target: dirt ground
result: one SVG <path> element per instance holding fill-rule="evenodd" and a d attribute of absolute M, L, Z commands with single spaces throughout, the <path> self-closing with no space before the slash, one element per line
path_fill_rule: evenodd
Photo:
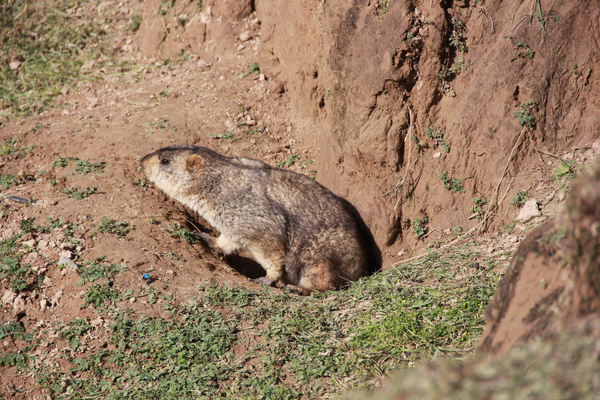
<path fill-rule="evenodd" d="M 57 107 L 33 117 L 5 122 L 0 129 L 0 143 L 13 138 L 22 150 L 0 159 L 0 172 L 19 176 L 22 183 L 0 191 L 0 241 L 20 232 L 23 221 L 33 217 L 40 226 L 62 218 L 58 227 L 46 232 L 26 235 L 17 242 L 26 258 L 44 278 L 39 290 L 17 295 L 2 285 L 0 310 L 6 318 L 28 326 L 79 317 L 96 318 L 92 312 L 84 308 L 76 271 L 68 267 L 56 268 L 57 261 L 64 257 L 79 265 L 98 258 L 128 267 L 117 279 L 124 290 L 137 288 L 149 279 L 151 285 L 184 301 L 194 296 L 196 283 L 214 282 L 258 286 L 248 280 L 262 273 L 255 265 L 238 259 L 223 260 L 202 244 L 190 244 L 170 234 L 179 227 L 211 229 L 143 180 L 139 168 L 140 158 L 159 148 L 174 144 L 203 145 L 233 156 L 248 156 L 312 176 L 355 204 L 373 231 L 384 255 L 384 270 L 428 247 L 439 247 L 479 224 L 477 211 L 470 211 L 471 198 L 485 194 L 488 201 L 503 201 L 489 231 L 472 238 L 489 252 L 514 250 L 530 228 L 551 217 L 566 194 L 550 177 L 560 161 L 533 148 L 544 146 L 566 160 L 586 163 L 598 153 L 596 122 L 588 117 L 597 105 L 593 83 L 598 81 L 589 60 L 598 58 L 596 52 L 578 64 L 583 72 L 582 80 L 560 81 L 573 104 L 585 97 L 588 106 L 556 108 L 559 98 L 545 98 L 546 112 L 539 120 L 545 134 L 527 137 L 519 146 L 520 127 L 510 126 L 512 136 L 500 136 L 509 121 L 516 126 L 512 112 L 537 91 L 531 86 L 523 96 L 523 82 L 493 82 L 479 70 L 470 71 L 453 83 L 461 109 L 487 101 L 489 113 L 481 106 L 469 118 L 450 112 L 452 98 L 437 89 L 440 61 L 427 52 L 436 52 L 423 44 L 437 35 L 434 26 L 422 23 L 440 11 L 415 2 L 390 2 L 388 13 L 401 9 L 412 15 L 418 45 L 401 50 L 408 63 L 394 68 L 411 86 L 399 87 L 375 71 L 358 78 L 354 69 L 331 87 L 322 79 L 333 79 L 359 42 L 345 43 L 344 53 L 308 62 L 302 75 L 296 70 L 299 63 L 285 64 L 308 38 L 298 35 L 287 50 L 281 48 L 281 30 L 289 29 L 296 36 L 303 26 L 276 24 L 272 20 L 295 8 L 317 16 L 306 20 L 310 34 L 321 17 L 327 27 L 334 25 L 336 10 L 320 11 L 321 1 L 272 8 L 252 2 L 209 2 L 199 13 L 178 2 L 165 25 L 153 12 L 159 1 L 125 1 L 114 18 L 116 26 L 126 25 L 135 14 L 144 16 L 138 33 L 115 36 L 115 46 L 137 66 L 104 75 L 102 80 L 81 83 L 56 99 Z M 493 54 L 505 53 L 508 41 L 495 47 L 494 53 L 483 52 L 484 45 L 493 46 L 491 35 L 499 42 L 512 7 L 491 5 L 452 11 L 479 23 L 470 33 L 473 47 L 467 59 L 480 57 L 479 64 L 491 64 Z M 508 204 L 516 190 L 528 190 L 530 198 L 536 198 L 542 215 L 514 223 L 520 208 Z M 379 15 L 359 16 L 360 23 L 382 35 L 394 28 L 409 30 L 410 20 L 390 25 Z M 427 112 L 438 107 L 436 115 L 450 128 L 445 135 L 454 150 L 443 154 L 441 140 L 427 139 L 424 128 L 441 128 Z M 438 182 L 440 172 L 462 177 L 468 194 L 458 198 Z M 128 223 L 131 230 L 122 236 L 98 230 L 104 219 Z M 527 59 L 518 58 L 513 64 L 530 80 L 542 79 Z M 424 238 L 413 235 L 414 219 L 425 215 L 433 219 Z M 580 112 L 554 132 L 579 131 L 550 137 L 550 126 L 570 112 Z M 490 130 L 460 137 L 461 127 L 478 125 L 484 119 Z M 497 86 L 517 95 L 501 107 L 495 103 Z M 126 300 L 135 311 L 153 314 L 153 306 L 143 300 Z M 568 5 L 554 6 L 564 20 L 578 13 Z M 403 178 L 410 188 L 381 196 Z M 184 12 L 191 19 L 184 31 L 173 21 Z M 97 165 L 96 171 L 77 170 L 77 159 Z M 90 195 L 81 199 L 68 196 L 67 191 L 89 189 Z M 337 43 L 335 36 L 318 36 L 314 45 Z M 374 103 L 363 93 L 380 84 Z M 418 101 L 414 91 L 435 90 L 430 99 L 423 93 Z M 420 140 L 429 144 L 424 150 L 409 147 Z M 509 157 L 512 147 L 525 150 L 513 159 Z M 449 39 L 441 36 L 431 41 L 436 47 Z M 267 58 L 271 58 L 254 71 L 251 64 Z M 72 237 L 64 234 L 70 223 L 75 228 Z M 316 73 L 314 88 L 305 76 Z M 445 63 L 459 59 L 455 49 Z M 501 176 L 508 159 L 511 172 Z M 203 50 L 179 54 L 180 48 Z M 32 200 L 27 205 L 10 196 Z M 453 21 L 451 11 L 441 19 Z M 329 71 L 322 65 L 335 60 Z M 551 49 L 538 56 L 550 58 Z M 340 129 L 349 131 L 347 142 Z M 523 37 L 537 37 L 531 31 Z"/>

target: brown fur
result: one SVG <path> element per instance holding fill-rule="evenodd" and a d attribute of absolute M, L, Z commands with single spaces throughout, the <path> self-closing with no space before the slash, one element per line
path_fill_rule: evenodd
<path fill-rule="evenodd" d="M 368 230 L 353 207 L 321 185 L 303 175 L 270 166 L 255 159 L 226 157 L 207 148 L 191 146 L 170 146 L 145 156 L 141 162 L 144 175 L 160 189 L 176 200 L 189 207 L 209 222 L 221 235 L 217 238 L 204 233 L 200 234 L 206 243 L 228 255 L 239 249 L 247 249 L 268 274 L 259 280 L 267 285 L 286 284 L 297 286 L 306 291 L 323 291 L 336 288 L 367 275 L 380 267 L 380 255 Z"/>

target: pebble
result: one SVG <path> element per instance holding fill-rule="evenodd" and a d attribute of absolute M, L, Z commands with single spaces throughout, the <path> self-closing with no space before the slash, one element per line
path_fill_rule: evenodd
<path fill-rule="evenodd" d="M 251 35 L 249 31 L 243 31 L 239 36 L 239 38 L 241 42 L 245 42 L 251 39 Z"/>

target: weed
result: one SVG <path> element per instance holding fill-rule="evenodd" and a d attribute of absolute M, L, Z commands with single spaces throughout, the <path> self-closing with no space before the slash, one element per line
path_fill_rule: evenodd
<path fill-rule="evenodd" d="M 127 27 L 128 32 L 132 33 L 132 34 L 138 31 L 138 30 L 141 25 L 142 20 L 142 16 L 138 14 L 134 14 L 132 17 L 131 21 Z"/>
<path fill-rule="evenodd" d="M 431 129 L 427 127 L 426 129 L 426 133 L 429 138 L 435 140 L 435 142 L 434 149 L 438 145 L 439 145 L 443 148 L 446 153 L 449 153 L 450 148 L 449 147 L 449 146 L 446 142 L 441 131 L 437 130 L 431 130 Z"/>
<path fill-rule="evenodd" d="M 110 281 L 105 281 L 102 285 L 96 284 L 92 284 L 85 293 L 83 298 L 84 304 L 88 304 L 92 306 L 97 309 L 101 309 L 105 308 L 105 303 L 111 303 L 122 300 L 119 291 L 113 287 L 113 283 Z"/>
<path fill-rule="evenodd" d="M 472 200 L 474 204 L 474 205 L 470 210 L 470 212 L 476 214 L 478 220 L 482 220 L 484 216 L 484 208 L 487 203 L 487 201 L 482 195 L 481 197 L 473 198 Z"/>
<path fill-rule="evenodd" d="M 63 188 L 63 193 L 68 197 L 73 198 L 77 200 L 82 200 L 90 196 L 90 195 L 98 193 L 97 188 L 93 187 L 88 187 L 84 189 L 72 188 Z"/>
<path fill-rule="evenodd" d="M 84 319 L 74 318 L 59 334 L 59 338 L 67 341 L 70 347 L 74 350 L 80 350 L 80 346 L 81 346 L 79 338 L 87 333 L 91 328 L 90 324 Z"/>
<path fill-rule="evenodd" d="M 511 202 L 511 204 L 517 207 L 520 207 L 525 204 L 529 196 L 527 191 L 519 191 L 512 197 Z"/>
<path fill-rule="evenodd" d="M 462 182 L 458 178 L 454 178 L 453 175 L 453 168 L 449 177 L 444 173 L 440 173 L 439 177 L 442 181 L 444 185 L 445 189 L 450 190 L 454 193 L 460 192 L 464 193 L 466 191 L 465 190 L 462 186 Z"/>
<path fill-rule="evenodd" d="M 246 77 L 248 75 L 252 74 L 256 74 L 256 75 L 260 74 L 260 70 L 259 66 L 257 62 L 252 62 L 254 63 L 249 64 L 246 70 L 242 75 L 242 77 Z"/>
<path fill-rule="evenodd" d="M 417 240 L 421 239 L 422 238 L 426 235 L 428 231 L 428 227 L 429 219 L 426 213 L 422 218 L 415 218 L 412 223 L 413 230 L 415 233 Z"/>
<path fill-rule="evenodd" d="M 578 71 L 578 66 L 577 64 L 573 64 L 572 67 L 572 71 L 573 73 L 577 78 L 582 76 L 582 73 L 579 69 Z"/>
<path fill-rule="evenodd" d="M 87 261 L 86 265 L 80 266 L 77 270 L 77 274 L 82 278 L 75 284 L 79 285 L 83 285 L 97 280 L 103 278 L 110 280 L 117 274 L 127 269 L 125 262 L 118 265 L 114 264 L 109 264 L 103 263 L 103 257 L 100 257 L 93 260 Z"/>
<path fill-rule="evenodd" d="M 151 129 L 164 130 L 171 130 L 172 132 L 176 132 L 177 128 L 171 125 L 166 118 L 160 118 L 158 121 L 154 122 L 148 121 L 147 123 Z"/>
<path fill-rule="evenodd" d="M 175 238 L 182 239 L 188 243 L 191 244 L 199 243 L 200 241 L 198 237 L 195 233 L 188 230 L 182 227 L 177 223 L 174 222 L 171 227 L 171 229 L 167 228 L 163 228 L 171 237 Z"/>
<path fill-rule="evenodd" d="M 104 215 L 103 219 L 97 229 L 98 232 L 102 232 L 109 233 L 116 235 L 120 237 L 125 237 L 130 231 L 134 229 L 128 222 L 123 222 L 111 219 Z"/>
<path fill-rule="evenodd" d="M 558 165 L 554 170 L 552 174 L 552 178 L 555 183 L 561 183 L 567 181 L 572 181 L 576 177 L 577 171 L 577 164 L 572 161 L 562 160 L 561 158 Z"/>
<path fill-rule="evenodd" d="M 387 13 L 388 3 L 387 5 L 387 0 L 382 0 L 377 2 L 376 8 L 382 16 L 383 15 Z"/>
<path fill-rule="evenodd" d="M 163 91 L 159 92 L 159 96 L 163 98 L 166 98 L 172 95 L 172 89 L 168 88 L 165 90 L 161 90 Z M 163 118 L 161 118 L 161 121 L 167 122 L 167 120 Z M 160 129 L 166 129 L 164 128 L 157 128 Z"/>
<path fill-rule="evenodd" d="M 235 136 L 230 132 L 226 132 L 222 134 L 213 134 L 212 133 L 211 138 L 216 139 L 221 139 L 225 140 L 230 139 L 235 139 Z"/>
<path fill-rule="evenodd" d="M 520 105 L 522 106 L 518 109 L 513 112 L 513 116 L 516 117 L 520 126 L 526 126 L 531 128 L 534 126 L 535 122 L 534 118 L 532 114 L 537 108 L 536 103 L 530 100 Z"/>
<path fill-rule="evenodd" d="M 466 28 L 463 22 L 459 20 L 456 16 L 453 16 L 451 22 L 453 29 L 449 41 L 450 45 L 454 47 L 461 52 L 466 52 L 466 39 L 463 34 L 466 32 Z"/>
<path fill-rule="evenodd" d="M 5 175 L 0 175 L 0 184 L 2 187 L 2 189 L 7 189 L 13 186 L 25 183 L 25 180 L 21 177 L 15 175 L 7 174 Z"/>
<path fill-rule="evenodd" d="M 453 230 L 452 234 L 453 238 L 455 238 L 459 236 L 464 232 L 461 226 L 456 226 Z"/>
<path fill-rule="evenodd" d="M 137 186 L 142 187 L 148 187 L 149 185 L 149 184 L 146 178 L 141 178 L 139 179 L 132 179 L 132 183 Z"/>
<path fill-rule="evenodd" d="M 60 158 L 60 157 L 53 162 L 52 166 L 64 168 L 68 166 L 73 162 L 76 166 L 74 170 L 76 173 L 83 174 L 89 174 L 97 172 L 100 173 L 104 172 L 105 164 L 104 162 L 99 161 L 91 163 L 80 159 L 75 157 Z"/>
<path fill-rule="evenodd" d="M 172 8 L 173 6 L 173 0 L 161 0 L 158 7 L 157 12 L 157 14 L 166 17 Z"/>
<path fill-rule="evenodd" d="M 515 46 L 515 58 L 524 58 L 531 61 L 533 59 L 535 52 L 523 41 L 516 42 L 513 38 L 509 36 L 508 38 L 513 46 Z"/>

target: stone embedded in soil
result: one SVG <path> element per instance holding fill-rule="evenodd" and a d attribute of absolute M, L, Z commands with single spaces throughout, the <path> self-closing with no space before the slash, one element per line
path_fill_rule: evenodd
<path fill-rule="evenodd" d="M 521 222 L 525 222 L 531 219 L 541 215 L 541 213 L 538 207 L 537 199 L 529 199 L 522 208 L 519 213 L 516 219 Z"/>

